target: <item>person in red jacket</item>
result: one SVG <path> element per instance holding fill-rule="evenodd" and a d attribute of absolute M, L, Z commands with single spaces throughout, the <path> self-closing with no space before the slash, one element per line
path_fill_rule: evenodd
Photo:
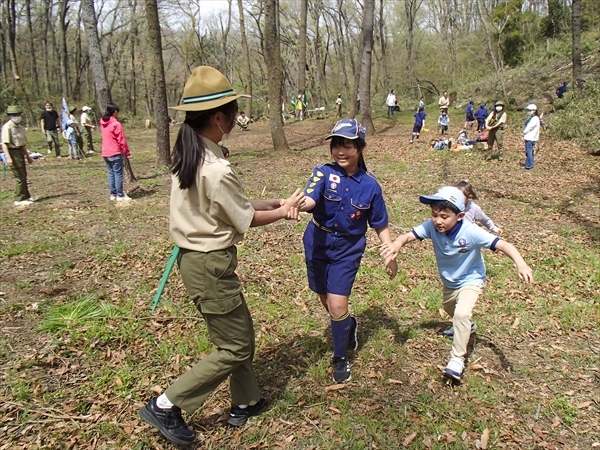
<path fill-rule="evenodd" d="M 110 200 L 123 201 L 131 200 L 132 199 L 123 192 L 123 156 L 128 158 L 131 156 L 121 123 L 118 120 L 119 107 L 115 104 L 109 103 L 106 108 L 106 111 L 100 121 L 102 141 L 102 156 L 106 163 L 108 174 L 108 182 L 110 193 Z"/>

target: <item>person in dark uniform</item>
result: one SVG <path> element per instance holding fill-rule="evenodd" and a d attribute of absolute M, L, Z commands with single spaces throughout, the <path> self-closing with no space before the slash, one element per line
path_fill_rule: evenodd
<path fill-rule="evenodd" d="M 277 199 L 250 200 L 246 197 L 242 184 L 218 144 L 235 128 L 238 111 L 237 98 L 249 96 L 235 92 L 231 84 L 223 74 L 210 66 L 201 66 L 194 69 L 184 88 L 182 105 L 170 108 L 185 112 L 185 120 L 181 126 L 172 153 L 172 182 L 170 202 L 170 234 L 180 251 L 177 261 L 183 282 L 190 297 L 205 320 L 209 338 L 216 348 L 177 379 L 160 396 L 152 398 L 139 412 L 142 419 L 156 428 L 171 442 L 182 445 L 192 444 L 196 436 L 187 427 L 181 413 L 182 409 L 191 414 L 201 407 L 209 395 L 228 378 L 232 404 L 227 422 L 233 426 L 243 426 L 250 417 L 265 411 L 268 401 L 262 397 L 253 365 L 255 350 L 253 322 L 243 294 L 241 282 L 237 274 L 237 243 L 241 241 L 249 228 L 269 224 L 281 219 L 298 219 L 298 207 L 304 203 L 304 193 L 299 189 L 286 200 Z"/>
<path fill-rule="evenodd" d="M 330 316 L 333 342 L 333 380 L 338 383 L 349 381 L 351 377 L 347 351 L 358 349 L 357 332 L 357 320 L 349 314 L 348 305 L 349 296 L 366 246 L 366 232 L 369 225 L 376 231 L 382 244 L 391 242 L 387 211 L 381 188 L 374 176 L 367 171 L 363 155 L 365 145 L 365 129 L 357 120 L 346 118 L 339 121 L 326 139 L 331 139 L 330 150 L 334 161 L 316 167 L 304 190 L 306 203 L 300 210 L 311 212 L 313 216 L 306 229 L 303 238 L 309 286 L 319 297 Z M 386 261 L 386 267 L 391 279 L 396 275 L 397 265 L 391 258 Z"/>
<path fill-rule="evenodd" d="M 56 157 L 61 157 L 61 147 L 58 134 L 62 127 L 58 113 L 54 109 L 52 103 L 48 101 L 45 105 L 45 110 L 42 112 L 40 120 L 40 130 L 45 134 L 48 147 L 48 154 L 52 154 L 52 147 L 54 144 Z"/>
<path fill-rule="evenodd" d="M 565 81 L 556 89 L 556 92 L 557 98 L 562 99 L 567 91 L 568 89 L 568 83 L 569 82 Z"/>

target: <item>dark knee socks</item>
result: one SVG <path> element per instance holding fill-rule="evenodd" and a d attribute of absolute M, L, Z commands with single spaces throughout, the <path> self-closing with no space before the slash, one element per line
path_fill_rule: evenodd
<path fill-rule="evenodd" d="M 333 350 L 334 356 L 345 357 L 347 356 L 347 350 L 350 333 L 354 324 L 354 320 L 350 315 L 348 311 L 344 315 L 338 318 L 331 318 L 331 325 L 333 345 L 334 349 Z"/>

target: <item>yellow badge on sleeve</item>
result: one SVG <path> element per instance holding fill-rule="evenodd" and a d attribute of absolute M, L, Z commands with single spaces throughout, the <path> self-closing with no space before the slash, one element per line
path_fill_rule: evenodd
<path fill-rule="evenodd" d="M 315 189 L 310 188 L 308 189 L 306 189 L 306 193 L 310 193 L 309 194 L 315 191 L 313 190 Z"/>
<path fill-rule="evenodd" d="M 321 171 L 317 171 L 316 175 L 319 177 L 323 177 L 324 175 Z"/>
<path fill-rule="evenodd" d="M 316 184 L 317 183 L 312 183 L 308 186 L 310 187 L 314 187 Z"/>
<path fill-rule="evenodd" d="M 314 176 L 313 179 L 314 182 L 316 182 L 320 181 L 321 178 L 316 176 Z"/>

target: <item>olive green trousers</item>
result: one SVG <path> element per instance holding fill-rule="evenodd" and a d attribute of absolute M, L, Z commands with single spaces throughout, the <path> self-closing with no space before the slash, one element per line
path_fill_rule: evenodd
<path fill-rule="evenodd" d="M 252 319 L 243 296 L 241 283 L 235 271 L 237 264 L 237 249 L 233 246 L 227 249 L 206 253 L 190 251 L 182 249 L 178 257 L 178 263 L 182 279 L 189 295 L 205 320 L 210 340 L 217 348 L 197 363 L 186 373 L 177 379 L 165 392 L 168 400 L 190 414 L 200 408 L 210 393 L 229 377 L 232 401 L 234 405 L 253 404 L 260 399 L 260 391 L 252 364 L 255 352 L 255 343 Z"/>

